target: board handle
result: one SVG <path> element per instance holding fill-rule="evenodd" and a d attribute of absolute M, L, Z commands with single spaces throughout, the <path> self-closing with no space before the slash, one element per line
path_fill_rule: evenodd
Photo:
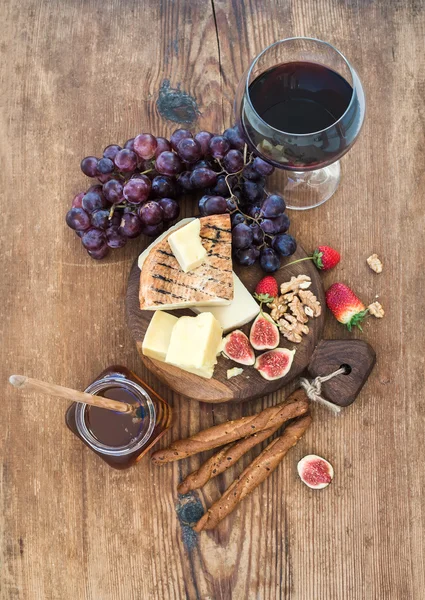
<path fill-rule="evenodd" d="M 318 343 L 307 368 L 309 375 L 313 378 L 326 376 L 334 372 L 342 366 L 346 366 L 346 373 L 337 376 L 322 384 L 322 395 L 329 401 L 339 406 L 344 407 L 353 403 L 366 381 L 376 362 L 376 354 L 371 345 L 362 340 L 323 340 Z"/>

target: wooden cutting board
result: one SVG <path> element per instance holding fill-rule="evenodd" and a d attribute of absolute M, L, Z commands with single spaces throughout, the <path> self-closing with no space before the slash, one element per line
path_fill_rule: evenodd
<path fill-rule="evenodd" d="M 130 271 L 126 299 L 126 308 L 127 324 L 136 343 L 141 359 L 149 370 L 176 392 L 194 400 L 213 403 L 232 401 L 247 401 L 276 391 L 297 376 L 308 366 L 315 347 L 322 337 L 324 319 L 325 297 L 320 275 L 312 261 L 305 261 L 282 269 L 274 274 L 279 284 L 301 274 L 309 275 L 312 281 L 311 290 L 317 297 L 322 306 L 322 314 L 317 318 L 309 320 L 310 333 L 304 336 L 300 344 L 291 343 L 282 336 L 279 346 L 296 350 L 291 370 L 284 378 L 273 381 L 266 380 L 252 367 L 245 366 L 242 374 L 227 380 L 227 369 L 237 366 L 241 366 L 222 356 L 219 357 L 212 379 L 208 380 L 189 373 L 170 365 L 145 357 L 142 353 L 142 343 L 153 312 L 139 310 L 139 284 L 140 272 L 136 259 Z M 249 291 L 253 293 L 257 283 L 265 275 L 258 264 L 251 267 L 244 267 L 234 264 L 234 270 Z M 308 256 L 299 245 L 296 252 L 287 262 Z M 193 311 L 187 310 L 169 311 L 178 316 L 187 315 L 194 316 Z M 242 329 L 248 336 L 251 324 L 247 324 Z"/>

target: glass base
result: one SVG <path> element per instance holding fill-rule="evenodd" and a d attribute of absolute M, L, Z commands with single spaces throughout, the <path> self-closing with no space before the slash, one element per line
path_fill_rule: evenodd
<path fill-rule="evenodd" d="M 317 207 L 327 201 L 335 192 L 339 184 L 341 176 L 341 170 L 339 160 L 331 165 L 315 171 L 290 171 L 282 169 L 276 169 L 273 175 L 269 178 L 267 186 L 268 191 L 275 191 L 282 194 L 285 200 L 288 209 L 299 210 L 305 210 Z"/>

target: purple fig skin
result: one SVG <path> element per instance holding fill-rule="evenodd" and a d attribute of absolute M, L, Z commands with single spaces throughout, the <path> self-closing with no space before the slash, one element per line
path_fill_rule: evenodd
<path fill-rule="evenodd" d="M 237 363 L 245 365 L 254 365 L 255 361 L 255 355 L 248 338 L 241 330 L 235 330 L 226 336 L 223 341 L 222 351 L 225 356 Z"/>
<path fill-rule="evenodd" d="M 263 378 L 270 381 L 276 380 L 284 377 L 290 371 L 295 353 L 295 349 L 291 351 L 285 348 L 278 348 L 264 353 L 257 357 L 255 364 L 255 367 Z"/>
<path fill-rule="evenodd" d="M 279 345 L 280 337 L 279 331 L 277 326 L 270 316 L 265 313 L 260 313 L 254 321 L 251 327 L 249 340 L 254 349 L 259 350 L 267 350 L 276 348 Z"/>

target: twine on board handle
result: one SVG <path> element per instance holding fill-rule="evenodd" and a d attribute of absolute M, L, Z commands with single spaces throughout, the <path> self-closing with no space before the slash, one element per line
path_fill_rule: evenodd
<path fill-rule="evenodd" d="M 311 381 L 305 378 L 300 378 L 300 384 L 305 391 L 309 399 L 314 402 L 317 402 L 329 409 L 335 414 L 341 413 L 341 407 L 338 406 L 330 402 L 321 396 L 321 388 L 323 383 L 339 375 L 346 374 L 346 367 L 341 367 L 327 376 L 319 376 Z"/>

